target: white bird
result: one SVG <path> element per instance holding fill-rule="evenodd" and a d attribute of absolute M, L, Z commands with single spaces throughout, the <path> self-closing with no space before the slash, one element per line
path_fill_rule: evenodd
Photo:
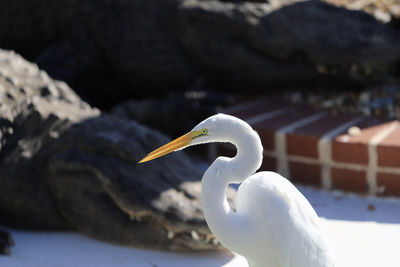
<path fill-rule="evenodd" d="M 250 267 L 322 267 L 334 266 L 333 257 L 324 236 L 318 216 L 308 201 L 295 187 L 291 182 L 274 172 L 255 172 L 261 166 L 263 155 L 263 149 L 260 138 L 256 132 L 244 121 L 232 116 L 223 114 L 218 114 L 208 118 L 199 124 L 190 132 L 155 150 L 140 161 L 145 162 L 175 151 L 194 145 L 215 142 L 229 142 L 235 145 L 238 152 L 234 158 L 218 157 L 207 170 L 202 179 L 202 203 L 205 219 L 211 231 L 222 244 L 229 249 L 245 257 Z M 231 209 L 226 198 L 226 189 L 230 183 L 241 183 L 236 198 L 236 212 Z"/>

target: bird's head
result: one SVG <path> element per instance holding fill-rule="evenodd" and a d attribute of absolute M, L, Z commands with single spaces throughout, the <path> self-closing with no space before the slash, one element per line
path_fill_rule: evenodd
<path fill-rule="evenodd" d="M 184 149 L 185 148 L 194 145 L 213 142 L 218 142 L 225 133 L 227 129 L 227 124 L 226 122 L 234 120 L 240 120 L 235 117 L 223 114 L 217 114 L 206 119 L 197 125 L 189 132 L 178 138 L 155 150 L 150 153 L 138 163 L 141 163 L 152 160 L 165 155 L 172 152 Z"/>

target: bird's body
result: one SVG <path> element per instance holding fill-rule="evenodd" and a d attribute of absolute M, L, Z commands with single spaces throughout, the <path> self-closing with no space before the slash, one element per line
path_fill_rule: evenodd
<path fill-rule="evenodd" d="M 235 252 L 247 258 L 250 267 L 328 267 L 335 266 L 322 230 L 319 219 L 311 205 L 292 183 L 275 172 L 255 172 L 262 164 L 262 148 L 261 141 L 257 133 L 245 122 L 232 116 L 220 114 L 211 117 L 198 124 L 190 133 L 149 154 L 143 161 L 151 160 L 168 152 L 184 148 L 191 145 L 213 142 L 229 142 L 237 146 L 237 154 L 234 158 L 218 157 L 206 171 L 202 180 L 202 202 L 205 218 L 211 230 L 219 241 L 225 246 Z M 236 211 L 232 210 L 227 202 L 225 192 L 230 183 L 241 183 L 236 199 Z"/>
<path fill-rule="evenodd" d="M 305 198 L 287 179 L 274 172 L 258 172 L 245 180 L 239 188 L 238 194 L 236 198 L 237 215 L 244 218 L 251 218 L 250 222 L 245 222 L 247 230 L 243 229 L 249 234 L 249 240 L 253 240 L 247 247 L 249 252 L 243 252 L 247 259 L 250 266 L 281 266 L 279 267 L 300 266 L 316 267 L 323 266 L 334 266 L 328 263 L 332 260 L 324 238 L 324 234 L 321 230 L 320 222 L 318 217 L 314 210 Z"/>

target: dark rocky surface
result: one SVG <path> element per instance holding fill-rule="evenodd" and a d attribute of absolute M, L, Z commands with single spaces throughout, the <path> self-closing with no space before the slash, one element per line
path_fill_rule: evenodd
<path fill-rule="evenodd" d="M 111 103 L 134 96 L 147 96 L 161 93 L 173 88 L 185 88 L 191 84 L 194 78 L 194 73 L 187 61 L 174 34 L 174 22 L 179 0 L 131 1 L 127 0 L 109 1 L 79 1 L 75 0 L 59 1 L 46 1 L 4 0 L 0 12 L 0 47 L 15 50 L 31 60 L 36 62 L 54 78 L 65 81 L 75 89 L 79 89 L 79 94 L 97 106 L 110 107 Z"/>
<path fill-rule="evenodd" d="M 132 97 L 164 96 L 170 90 L 186 90 L 202 78 L 209 87 L 231 91 L 245 88 L 249 92 L 267 92 L 276 87 L 281 88 L 292 87 L 309 89 L 318 85 L 328 89 L 359 87 L 372 82 L 378 82 L 389 77 L 399 77 L 400 39 L 398 28 L 382 23 L 371 16 L 360 11 L 352 11 L 318 1 L 272 0 L 267 2 L 253 1 L 178 0 L 130 1 L 126 0 L 110 1 L 48 1 L 4 0 L 0 12 L 0 47 L 14 49 L 31 60 L 35 61 L 53 77 L 65 81 L 90 103 L 102 108 L 109 108 L 123 100 Z"/>
<path fill-rule="evenodd" d="M 232 96 L 222 93 L 202 91 L 187 91 L 182 93 L 178 92 L 172 93 L 163 98 L 153 98 L 137 100 L 131 100 L 115 105 L 111 111 L 112 114 L 118 117 L 136 121 L 149 127 L 158 130 L 172 138 L 179 136 L 183 133 L 191 130 L 197 122 L 199 122 L 210 116 L 215 114 L 225 106 L 232 104 L 234 100 Z"/>
<path fill-rule="evenodd" d="M 328 110 L 332 115 L 343 114 L 361 114 L 367 116 L 381 117 L 395 119 L 400 119 L 400 86 L 396 84 L 383 84 L 378 86 L 367 87 L 362 90 L 354 91 L 333 91 L 328 93 L 321 91 L 304 92 L 294 91 L 288 91 L 284 93 L 286 99 L 295 104 L 301 103 L 319 110 Z"/>
<path fill-rule="evenodd" d="M 14 245 L 14 241 L 12 237 L 8 231 L 0 227 L 0 255 L 8 255 L 11 253 L 10 248 Z"/>
<path fill-rule="evenodd" d="M 361 12 L 351 11 L 333 6 L 317 1 L 304 1 L 283 5 L 281 1 L 273 1 L 269 4 L 243 3 L 234 4 L 211 1 L 187 0 L 181 5 L 179 15 L 180 37 L 187 54 L 198 67 L 203 70 L 206 76 L 220 85 L 232 88 L 261 88 L 265 91 L 268 85 L 294 84 L 298 86 L 321 82 L 325 84 L 329 81 L 336 86 L 344 82 L 363 83 L 380 78 L 398 63 L 400 55 L 400 34 L 391 28 L 377 21 L 372 17 Z"/>
<path fill-rule="evenodd" d="M 2 100 L 0 110 L 0 224 L 9 227 L 28 229 L 43 229 L 47 230 L 64 229 L 79 231 L 98 239 L 121 244 L 170 250 L 199 250 L 220 248 L 208 230 L 201 211 L 200 195 L 202 168 L 182 152 L 173 154 L 147 164 L 136 164 L 142 157 L 152 150 L 168 141 L 162 134 L 134 122 L 103 114 L 79 99 L 75 93 L 64 83 L 51 79 L 46 73 L 13 52 L 0 50 L 0 95 Z"/>

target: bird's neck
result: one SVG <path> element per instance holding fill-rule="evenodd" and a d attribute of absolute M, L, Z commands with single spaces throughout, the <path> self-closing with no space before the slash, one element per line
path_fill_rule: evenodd
<path fill-rule="evenodd" d="M 259 136 L 253 131 L 251 135 L 238 132 L 237 130 L 237 135 L 232 137 L 228 140 L 222 140 L 220 141 L 233 143 L 237 149 L 237 153 L 234 158 L 218 157 L 204 174 L 202 181 L 202 205 L 205 218 L 211 230 L 219 241 L 226 247 L 240 254 L 240 246 L 245 238 L 241 236 L 243 233 L 243 224 L 247 223 L 231 209 L 226 198 L 226 189 L 230 183 L 239 183 L 243 181 L 260 167 L 262 160 L 262 146 Z"/>

